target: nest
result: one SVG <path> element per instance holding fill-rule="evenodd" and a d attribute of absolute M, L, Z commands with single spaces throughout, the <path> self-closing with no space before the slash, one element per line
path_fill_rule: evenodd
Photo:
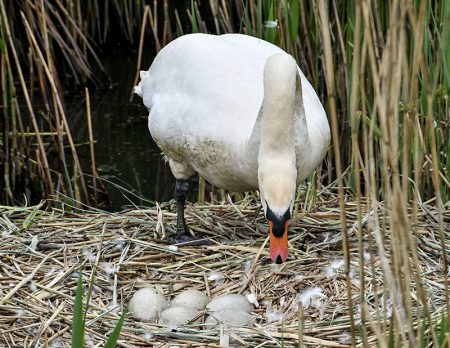
<path fill-rule="evenodd" d="M 268 234 L 261 207 L 253 201 L 222 205 L 189 205 L 186 209 L 187 223 L 194 234 L 204 236 L 213 241 L 213 245 L 196 247 L 170 245 L 164 238 L 175 231 L 176 215 L 174 204 L 112 213 L 90 209 L 84 212 L 78 209 L 30 207 L 24 208 L 0 207 L 2 234 L 0 273 L 0 346 L 27 347 L 70 347 L 73 306 L 78 272 L 83 262 L 83 284 L 87 289 L 92 270 L 96 267 L 95 284 L 86 319 L 86 347 L 103 345 L 132 295 L 137 289 L 150 283 L 161 286 L 169 300 L 184 289 L 199 289 L 212 298 L 225 293 L 242 293 L 253 303 L 256 322 L 252 327 L 232 328 L 224 326 L 206 327 L 193 323 L 177 328 L 167 328 L 154 323 L 140 322 L 127 315 L 118 346 L 123 347 L 158 346 L 217 347 L 229 340 L 231 345 L 260 347 L 296 345 L 300 341 L 309 346 L 347 347 L 351 344 L 349 308 L 351 303 L 355 324 L 361 324 L 361 293 L 372 320 L 382 325 L 390 322 L 390 305 L 383 283 L 384 277 L 376 247 L 371 242 L 370 212 L 363 212 L 364 250 L 360 250 L 356 233 L 356 203 L 346 202 L 346 209 L 350 250 L 349 291 L 345 275 L 340 217 L 337 198 L 332 197 L 326 201 L 317 203 L 313 211 L 300 215 L 290 226 L 290 246 L 288 262 L 280 266 L 272 264 L 268 252 Z M 444 282 L 440 270 L 440 250 L 429 208 L 420 212 L 418 228 L 420 232 L 419 255 L 420 268 L 424 273 L 424 284 L 437 315 L 439 306 L 444 304 Z M 375 333 L 367 329 L 368 343 L 377 341 Z M 389 252 L 389 233 L 384 241 Z M 363 280 L 359 269 L 365 270 Z"/>

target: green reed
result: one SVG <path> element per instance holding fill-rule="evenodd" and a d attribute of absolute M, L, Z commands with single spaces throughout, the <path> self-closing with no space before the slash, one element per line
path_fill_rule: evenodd
<path fill-rule="evenodd" d="M 84 348 L 85 336 L 86 317 L 89 306 L 90 299 L 94 285 L 96 268 L 92 272 L 88 286 L 86 302 L 83 309 L 83 282 L 82 265 L 80 268 L 75 295 L 72 319 L 71 348 Z M 104 344 L 104 348 L 115 348 L 120 335 L 127 312 L 127 309 L 124 309 L 120 317 L 110 335 Z"/>

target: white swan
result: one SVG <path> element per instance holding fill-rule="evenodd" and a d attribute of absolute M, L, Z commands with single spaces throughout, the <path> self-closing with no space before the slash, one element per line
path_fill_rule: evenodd
<path fill-rule="evenodd" d="M 173 174 L 177 180 L 176 191 L 178 206 L 177 236 L 187 233 L 184 217 L 184 202 L 187 189 L 187 179 L 197 172 L 215 186 L 234 191 L 259 189 L 261 201 L 270 229 L 270 256 L 275 263 L 283 263 L 287 257 L 287 227 L 292 211 L 296 188 L 322 160 L 329 146 L 330 132 L 326 115 L 317 95 L 291 56 L 272 44 L 253 37 L 239 34 L 229 34 L 218 36 L 202 34 L 193 34 L 183 36 L 173 41 L 159 52 L 149 70 L 141 72 L 141 80 L 135 91 L 150 111 L 148 125 L 153 139 L 167 157 Z"/>

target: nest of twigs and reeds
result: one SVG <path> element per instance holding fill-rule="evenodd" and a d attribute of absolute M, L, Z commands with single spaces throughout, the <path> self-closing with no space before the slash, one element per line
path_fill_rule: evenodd
<path fill-rule="evenodd" d="M 254 301 L 255 326 L 241 328 L 215 327 L 204 328 L 196 322 L 174 329 L 136 320 L 127 314 L 118 345 L 122 347 L 159 346 L 200 346 L 217 347 L 226 338 L 237 346 L 293 346 L 301 342 L 307 346 L 346 347 L 351 345 L 351 325 L 357 331 L 356 343 L 364 332 L 366 342 L 377 342 L 377 333 L 373 328 L 389 326 L 395 315 L 395 299 L 388 295 L 389 277 L 383 257 L 391 257 L 390 221 L 383 219 L 383 206 L 378 204 L 378 210 L 362 211 L 361 224 L 357 223 L 357 203 L 345 202 L 347 225 L 349 268 L 343 257 L 343 237 L 337 198 L 331 195 L 309 212 L 301 214 L 290 225 L 290 253 L 288 262 L 280 266 L 272 264 L 268 255 L 267 230 L 261 207 L 250 200 L 236 204 L 188 206 L 186 213 L 188 224 L 194 233 L 211 239 L 214 245 L 199 247 L 174 247 L 163 238 L 174 232 L 176 224 L 175 208 L 169 204 L 154 208 L 129 210 L 118 213 L 109 213 L 95 210 L 81 211 L 64 206 L 57 208 L 28 207 L 24 208 L 0 207 L 2 236 L 0 274 L 0 345 L 6 347 L 70 347 L 72 316 L 78 272 L 82 263 L 85 288 L 95 265 L 96 279 L 86 318 L 86 346 L 102 346 L 134 292 L 149 283 L 161 286 L 168 299 L 187 288 L 205 291 L 211 298 L 223 293 L 243 293 Z M 435 208 L 421 204 L 414 229 L 417 243 L 418 270 L 420 269 L 431 318 L 440 318 L 445 299 L 440 257 L 440 241 L 436 229 Z M 422 321 L 421 313 L 411 311 L 412 326 L 419 329 Z M 408 288 L 412 301 L 421 301 L 413 280 Z M 447 209 L 443 216 L 445 230 L 450 231 L 450 213 Z M 373 215 L 379 215 L 383 230 L 382 236 L 373 221 Z M 304 301 L 305 294 L 312 289 L 317 295 Z M 378 242 L 387 254 L 380 253 Z"/>

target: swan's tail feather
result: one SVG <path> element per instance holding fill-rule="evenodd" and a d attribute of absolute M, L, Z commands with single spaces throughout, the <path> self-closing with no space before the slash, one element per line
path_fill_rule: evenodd
<path fill-rule="evenodd" d="M 143 84 L 145 80 L 149 77 L 149 71 L 140 71 L 140 81 L 138 85 L 134 87 L 134 93 L 138 95 L 142 98 L 143 96 Z"/>
<path fill-rule="evenodd" d="M 144 105 L 146 105 L 148 109 L 151 109 L 152 105 L 153 96 L 152 89 L 152 85 L 150 77 L 150 71 L 140 71 L 140 81 L 137 86 L 134 87 L 134 92 L 138 95 L 143 99 Z"/>

